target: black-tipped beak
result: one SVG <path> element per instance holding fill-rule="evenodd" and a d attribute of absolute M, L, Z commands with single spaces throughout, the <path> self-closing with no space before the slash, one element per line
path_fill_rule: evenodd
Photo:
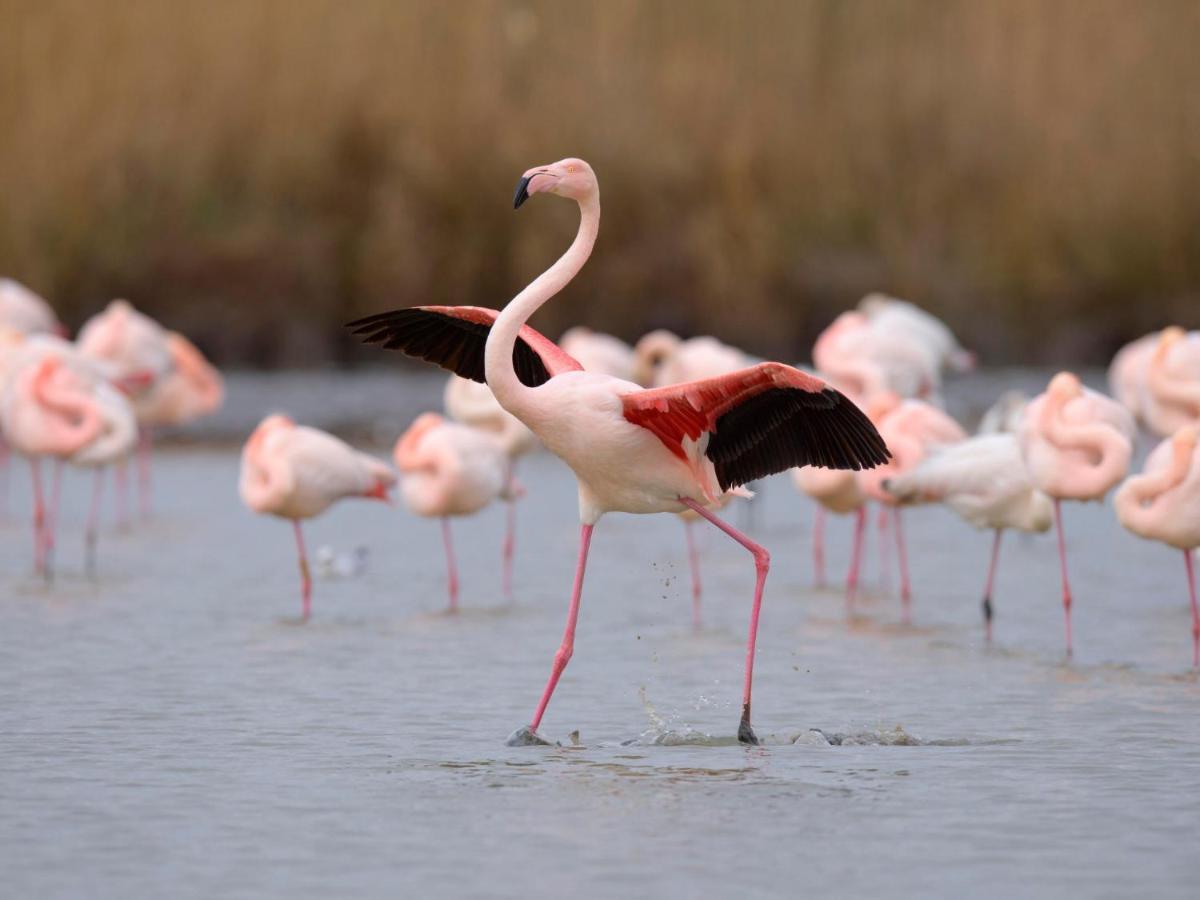
<path fill-rule="evenodd" d="M 513 208 L 517 209 L 529 198 L 528 189 L 528 185 L 531 179 L 531 175 L 521 178 L 517 184 L 514 195 Z"/>

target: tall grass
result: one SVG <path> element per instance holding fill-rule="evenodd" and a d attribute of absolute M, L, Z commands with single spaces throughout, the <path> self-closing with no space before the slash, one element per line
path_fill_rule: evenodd
<path fill-rule="evenodd" d="M 1187 0 L 872 0 L 608 2 L 315 0 L 108 0 L 0 0 L 0 272 L 29 281 L 75 322 L 111 296 L 124 295 L 172 324 L 189 330 L 223 360 L 278 364 L 358 357 L 338 328 L 347 317 L 384 307 L 429 301 L 499 306 L 568 243 L 574 223 L 567 204 L 541 201 L 512 214 L 508 201 L 515 177 L 528 166 L 574 153 L 592 161 L 604 186 L 601 242 L 583 277 L 536 322 L 551 333 L 579 321 L 629 337 L 655 325 L 717 333 L 760 354 L 800 355 L 831 315 L 870 289 L 890 290 L 934 308 L 989 358 L 1038 361 L 1098 358 L 1122 338 L 1172 319 L 1200 325 L 1200 4 Z"/>

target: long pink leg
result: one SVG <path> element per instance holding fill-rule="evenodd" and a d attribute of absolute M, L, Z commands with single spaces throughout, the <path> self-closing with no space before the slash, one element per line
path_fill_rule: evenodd
<path fill-rule="evenodd" d="M 448 611 L 455 614 L 458 610 L 459 581 L 456 562 L 453 547 L 450 522 L 448 517 L 442 517 L 442 532 L 448 571 L 448 586 L 449 602 Z"/>
<path fill-rule="evenodd" d="M 126 457 L 116 463 L 114 481 L 115 479 L 115 487 L 117 519 L 118 528 L 122 530 L 128 529 L 130 522 L 128 506 L 128 461 Z"/>
<path fill-rule="evenodd" d="M 751 691 L 756 639 L 763 591 L 769 568 L 770 556 L 767 550 L 699 504 L 689 499 L 680 497 L 680 501 L 695 511 L 751 552 L 755 560 L 756 581 L 747 646 L 742 716 L 738 732 L 738 740 L 744 743 L 755 744 L 759 742 L 751 726 Z"/>
<path fill-rule="evenodd" d="M 890 511 L 887 506 L 881 505 L 879 510 L 877 519 L 879 582 L 881 589 L 886 593 L 890 593 L 891 585 L 891 570 L 890 566 L 891 546 L 888 536 L 888 531 Z"/>
<path fill-rule="evenodd" d="M 45 569 L 44 550 L 44 531 L 46 514 L 42 483 L 40 462 L 39 458 L 30 458 L 34 503 L 33 529 L 34 535 L 34 558 L 36 574 L 44 574 Z"/>
<path fill-rule="evenodd" d="M 512 585 L 512 575 L 515 546 L 516 512 L 516 502 L 513 498 L 506 502 L 506 531 L 502 547 L 502 595 L 506 602 L 511 602 L 513 598 Z"/>
<path fill-rule="evenodd" d="M 294 531 L 298 555 L 301 578 L 302 619 L 307 622 L 311 616 L 312 583 L 310 571 L 301 525 L 299 519 L 293 519 Z"/>
<path fill-rule="evenodd" d="M 94 577 L 97 571 L 96 550 L 98 538 L 100 510 L 104 483 L 104 468 L 96 467 L 93 478 L 93 489 L 85 533 L 85 564 L 87 572 Z"/>
<path fill-rule="evenodd" d="M 57 458 L 54 463 L 49 501 L 46 509 L 43 538 L 44 548 L 44 565 L 46 578 L 51 579 L 53 575 L 57 520 L 60 502 L 63 461 Z"/>
<path fill-rule="evenodd" d="M 1197 591 L 1192 550 L 1184 550 L 1192 616 L 1193 658 L 1193 668 L 1200 667 L 1200 608 L 1197 603 Z"/>
<path fill-rule="evenodd" d="M 902 617 L 905 624 L 911 623 L 911 589 L 906 548 L 902 524 L 901 507 L 895 507 L 893 511 L 897 550 L 899 561 L 901 584 Z"/>
<path fill-rule="evenodd" d="M 1061 511 L 1061 502 L 1057 497 L 1054 501 L 1054 514 L 1057 537 L 1057 543 L 1060 560 L 1066 640 L 1066 655 L 1070 658 L 1073 654 L 1072 627 L 1071 615 L 1072 597 L 1069 582 L 1066 558 L 1065 541 Z"/>
<path fill-rule="evenodd" d="M 861 569 L 867 522 L 867 513 L 865 505 L 860 507 L 855 514 L 855 522 L 853 544 L 850 566 L 846 580 L 846 596 L 847 616 L 853 616 Z"/>
<path fill-rule="evenodd" d="M 824 540 L 826 523 L 826 510 L 819 503 L 814 514 L 812 543 L 813 547 L 814 579 L 816 588 L 821 589 L 826 586 L 825 553 L 825 544 Z"/>
<path fill-rule="evenodd" d="M 985 638 L 990 643 L 993 636 L 993 610 L 992 599 L 995 576 L 1003 531 L 1002 529 L 996 529 L 993 544 L 982 605 L 985 627 Z"/>
<path fill-rule="evenodd" d="M 152 500 L 152 435 L 149 427 L 142 427 L 139 431 L 137 449 L 138 476 L 140 513 L 143 520 L 151 518 Z"/>
<path fill-rule="evenodd" d="M 684 523 L 688 554 L 692 580 L 692 596 L 693 624 L 695 629 L 700 629 L 702 625 L 701 616 L 701 605 L 702 587 L 699 557 L 697 549 L 691 520 L 685 520 Z"/>
<path fill-rule="evenodd" d="M 579 553 L 567 620 L 562 641 L 555 655 L 550 676 L 529 727 L 530 731 L 536 733 L 554 690 L 562 673 L 573 654 L 573 647 L 588 553 L 594 525 L 581 525 Z"/>

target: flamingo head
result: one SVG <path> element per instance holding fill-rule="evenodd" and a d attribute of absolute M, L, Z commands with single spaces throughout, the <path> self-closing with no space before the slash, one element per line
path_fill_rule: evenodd
<path fill-rule="evenodd" d="M 576 158 L 567 158 L 548 165 L 535 167 L 526 171 L 518 182 L 514 195 L 514 209 L 519 207 L 533 194 L 547 192 L 581 202 L 595 194 L 598 190 L 597 179 L 591 167 L 586 161 Z"/>

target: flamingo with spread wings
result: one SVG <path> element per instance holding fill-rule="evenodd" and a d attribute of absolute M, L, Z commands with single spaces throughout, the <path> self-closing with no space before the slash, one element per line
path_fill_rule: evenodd
<path fill-rule="evenodd" d="M 889 452 L 875 428 L 858 408 L 822 381 L 781 363 L 767 362 L 715 378 L 647 390 L 632 382 L 584 370 L 579 363 L 526 324 L 534 312 L 565 287 L 586 263 L 598 233 L 600 208 L 597 180 L 588 163 L 570 158 L 526 171 L 517 185 L 514 208 L 536 193 L 552 193 L 578 202 L 582 218 L 575 240 L 561 258 L 517 295 L 502 312 L 475 307 L 416 307 L 367 317 L 349 324 L 363 339 L 434 363 L 491 387 L 500 405 L 524 422 L 578 477 L 581 530 L 577 566 L 564 636 L 531 723 L 509 737 L 512 744 L 547 743 L 536 733 L 550 699 L 572 653 L 588 551 L 595 523 L 607 512 L 650 513 L 696 511 L 752 553 L 756 579 L 747 650 L 739 741 L 758 743 L 751 725 L 751 687 L 757 625 L 769 560 L 769 552 L 706 508 L 729 488 L 799 465 L 860 469 L 885 463 Z"/>

